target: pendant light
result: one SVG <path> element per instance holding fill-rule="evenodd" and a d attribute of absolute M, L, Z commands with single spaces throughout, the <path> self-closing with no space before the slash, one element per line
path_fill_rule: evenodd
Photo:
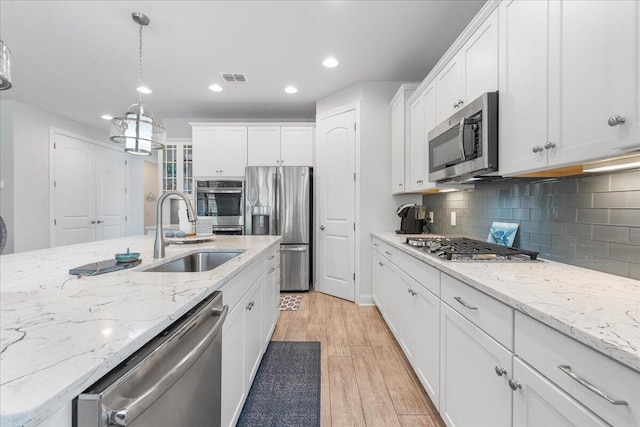
<path fill-rule="evenodd" d="M 0 90 L 6 90 L 12 88 L 11 77 L 10 54 L 11 53 L 9 49 L 4 42 L 0 38 Z"/>
<path fill-rule="evenodd" d="M 142 55 L 142 33 L 143 27 L 149 24 L 150 20 L 146 15 L 139 13 L 132 13 L 132 18 L 139 26 L 139 68 L 138 91 L 138 102 L 130 106 L 124 116 L 111 119 L 111 125 L 110 140 L 117 143 L 124 143 L 126 152 L 137 155 L 150 155 L 152 149 L 163 149 L 166 136 L 166 130 L 160 125 L 153 121 L 153 114 L 149 108 L 142 103 L 142 92 L 151 93 L 142 83 L 143 56 Z"/>

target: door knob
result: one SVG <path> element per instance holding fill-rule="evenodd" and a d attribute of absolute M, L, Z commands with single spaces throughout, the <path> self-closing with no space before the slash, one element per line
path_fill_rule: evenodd
<path fill-rule="evenodd" d="M 325 229 L 324 225 L 322 225 L 318 228 L 320 228 L 320 230 L 324 230 Z"/>
<path fill-rule="evenodd" d="M 543 151 L 544 149 L 544 148 L 538 145 L 537 145 L 533 147 L 532 150 L 533 153 L 538 153 Z"/>
<path fill-rule="evenodd" d="M 613 127 L 624 123 L 626 122 L 626 118 L 619 115 L 612 115 L 608 120 L 608 122 L 609 126 Z"/>

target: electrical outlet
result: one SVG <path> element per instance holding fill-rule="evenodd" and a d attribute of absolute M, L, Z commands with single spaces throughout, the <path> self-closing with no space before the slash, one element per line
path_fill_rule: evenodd
<path fill-rule="evenodd" d="M 452 226 L 456 226 L 457 224 L 456 212 L 454 211 L 452 212 L 451 213 L 451 224 Z"/>
<path fill-rule="evenodd" d="M 434 213 L 435 212 L 431 211 L 429 213 L 429 220 L 428 222 L 432 224 L 434 223 Z"/>

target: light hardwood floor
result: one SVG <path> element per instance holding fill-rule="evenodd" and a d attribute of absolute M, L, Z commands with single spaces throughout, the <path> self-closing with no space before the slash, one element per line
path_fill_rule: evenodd
<path fill-rule="evenodd" d="M 321 341 L 321 425 L 334 427 L 351 426 L 411 426 L 444 427 L 444 423 L 424 390 L 376 307 L 363 307 L 347 301 L 317 292 L 301 293 L 302 301 L 298 311 L 282 311 L 272 338 L 275 341 Z"/>

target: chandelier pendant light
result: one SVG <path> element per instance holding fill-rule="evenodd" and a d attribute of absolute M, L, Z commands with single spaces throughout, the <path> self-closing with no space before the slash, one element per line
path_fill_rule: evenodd
<path fill-rule="evenodd" d="M 0 38 L 0 90 L 6 90 L 12 88 L 11 77 L 10 51 L 4 42 Z"/>
<path fill-rule="evenodd" d="M 138 102 L 130 106 L 125 114 L 125 117 L 118 117 L 111 120 L 110 140 L 117 143 L 124 143 L 126 152 L 137 155 L 150 155 L 152 149 L 163 149 L 166 136 L 166 130 L 160 125 L 154 122 L 153 118 L 153 114 L 149 108 L 142 103 L 142 95 L 143 91 L 138 90 Z M 146 15 L 139 13 L 132 13 L 132 18 L 139 26 L 139 65 L 138 88 L 143 87 L 142 82 L 143 59 L 142 48 L 142 33 L 143 27 L 149 24 L 150 20 Z M 147 94 L 151 91 L 145 91 Z"/>

